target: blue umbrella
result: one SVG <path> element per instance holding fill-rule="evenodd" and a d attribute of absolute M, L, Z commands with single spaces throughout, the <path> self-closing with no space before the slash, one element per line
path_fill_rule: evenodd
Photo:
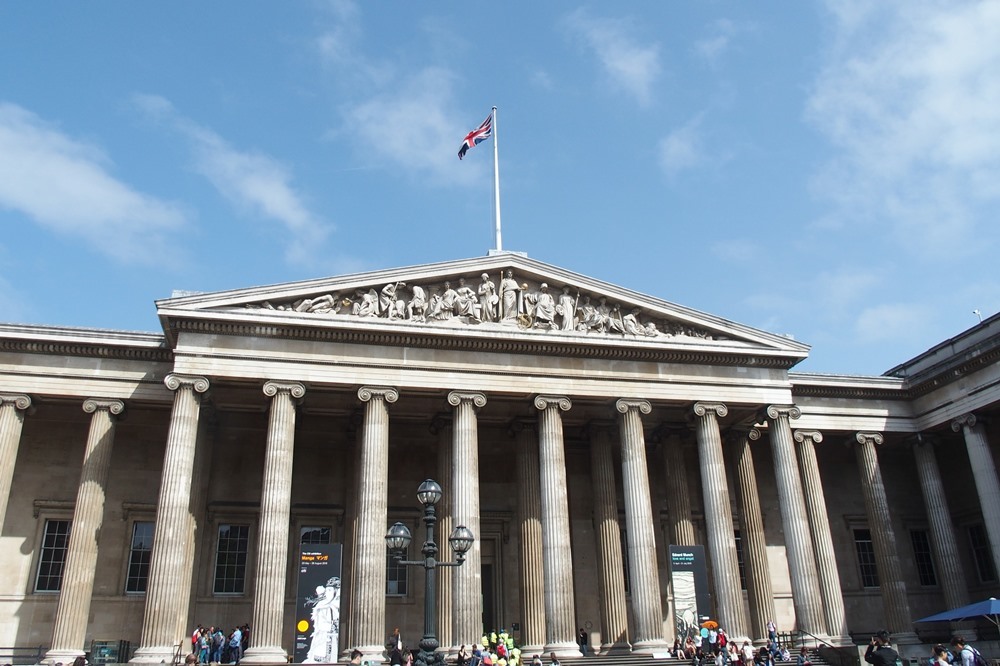
<path fill-rule="evenodd" d="M 1000 601 L 993 597 L 989 599 L 946 611 L 917 620 L 915 622 L 944 622 L 968 620 L 984 617 L 989 620 L 1000 628 Z"/>

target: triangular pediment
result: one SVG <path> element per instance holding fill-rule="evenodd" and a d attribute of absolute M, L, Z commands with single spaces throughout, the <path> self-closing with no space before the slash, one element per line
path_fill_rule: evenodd
<path fill-rule="evenodd" d="M 332 327 L 371 331 L 376 329 L 450 336 L 547 340 L 554 343 L 608 346 L 670 347 L 784 356 L 793 364 L 807 355 L 808 345 L 733 322 L 512 253 L 501 253 L 484 257 L 360 273 L 320 279 L 210 293 L 188 295 L 157 301 L 158 312 L 169 337 L 171 321 L 178 318 L 266 323 L 284 326 Z"/>

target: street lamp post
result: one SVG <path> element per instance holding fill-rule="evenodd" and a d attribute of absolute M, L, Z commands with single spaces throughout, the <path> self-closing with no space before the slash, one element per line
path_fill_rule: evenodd
<path fill-rule="evenodd" d="M 471 547 L 475 538 L 471 531 L 463 525 L 456 526 L 448 540 L 456 556 L 456 562 L 441 562 L 436 559 L 439 551 L 435 538 L 434 529 L 437 521 L 435 507 L 442 495 L 441 485 L 428 478 L 418 488 L 417 497 L 424 507 L 423 521 L 426 527 L 426 538 L 421 549 L 424 559 L 411 561 L 402 559 L 411 539 L 410 531 L 403 523 L 397 522 L 389 528 L 385 538 L 390 553 L 399 564 L 424 567 L 425 574 L 424 634 L 419 644 L 420 650 L 416 662 L 416 666 L 441 666 L 443 659 L 441 654 L 436 651 L 439 645 L 436 635 L 436 568 L 441 567 L 461 566 L 464 562 L 465 555 Z"/>

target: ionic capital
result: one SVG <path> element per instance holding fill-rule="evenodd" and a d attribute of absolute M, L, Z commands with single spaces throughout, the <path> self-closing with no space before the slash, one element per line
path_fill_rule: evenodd
<path fill-rule="evenodd" d="M 955 433 L 962 432 L 963 427 L 974 428 L 980 421 L 976 414 L 969 412 L 958 417 L 951 422 L 951 428 Z"/>
<path fill-rule="evenodd" d="M 613 436 L 616 431 L 616 425 L 614 421 L 602 419 L 596 419 L 587 422 L 585 426 L 584 431 L 589 440 L 593 440 L 596 436 L 601 435 Z"/>
<path fill-rule="evenodd" d="M 718 418 L 725 417 L 728 413 L 728 408 L 724 403 L 706 402 L 696 402 L 693 407 L 693 412 L 696 417 L 704 417 L 709 414 L 712 414 Z"/>
<path fill-rule="evenodd" d="M 31 399 L 28 395 L 22 394 L 18 394 L 0 393 L 0 406 L 10 403 L 15 407 L 15 409 L 23 411 L 28 409 L 32 403 Z"/>
<path fill-rule="evenodd" d="M 785 417 L 789 419 L 798 419 L 801 415 L 801 411 L 796 405 L 770 405 L 766 408 L 765 412 L 768 418 L 775 421 L 781 417 Z"/>
<path fill-rule="evenodd" d="M 398 400 L 399 394 L 397 389 L 390 387 L 362 386 L 358 391 L 358 398 L 363 402 L 368 402 L 374 398 L 380 398 L 389 403 L 394 403 Z"/>
<path fill-rule="evenodd" d="M 431 434 L 437 435 L 452 427 L 452 420 L 450 414 L 437 413 L 432 419 L 428 427 Z"/>
<path fill-rule="evenodd" d="M 206 393 L 211 385 L 207 378 L 199 376 L 184 375 L 172 373 L 164 377 L 164 383 L 169 390 L 176 391 L 181 388 L 189 388 L 198 393 Z"/>
<path fill-rule="evenodd" d="M 939 439 L 937 435 L 929 433 L 918 433 L 904 440 L 914 449 L 921 447 L 933 448 L 939 441 Z"/>
<path fill-rule="evenodd" d="M 732 443 L 737 444 L 741 444 L 747 440 L 756 441 L 760 439 L 762 435 L 761 431 L 757 428 L 753 426 L 736 426 L 729 429 L 726 434 L 726 438 Z"/>
<path fill-rule="evenodd" d="M 537 422 L 533 419 L 520 417 L 509 420 L 507 427 L 508 434 L 512 437 L 516 437 L 521 433 L 526 431 L 533 432 L 537 430 Z"/>
<path fill-rule="evenodd" d="M 124 405 L 123 401 L 115 399 L 87 398 L 83 403 L 82 407 L 84 412 L 91 414 L 99 410 L 106 411 L 113 415 L 118 415 L 122 413 L 124 409 Z"/>
<path fill-rule="evenodd" d="M 650 414 L 652 410 L 650 402 L 643 399 L 622 398 L 616 401 L 615 406 L 618 412 L 622 414 L 626 414 L 631 410 L 637 410 L 643 414 Z"/>
<path fill-rule="evenodd" d="M 556 407 L 563 411 L 567 411 L 572 407 L 572 403 L 568 397 L 562 396 L 539 395 L 534 398 L 534 405 L 538 410 L 543 411 L 550 407 Z"/>
<path fill-rule="evenodd" d="M 857 432 L 855 436 L 857 443 L 862 445 L 869 444 L 875 446 L 880 445 L 884 442 L 884 438 L 881 433 L 873 432 Z"/>
<path fill-rule="evenodd" d="M 477 392 L 472 392 L 452 391 L 447 395 L 447 400 L 450 405 L 457 407 L 464 402 L 470 402 L 478 409 L 484 407 L 488 401 L 484 394 Z"/>
<path fill-rule="evenodd" d="M 301 383 L 295 382 L 267 381 L 263 386 L 263 393 L 269 397 L 274 397 L 280 393 L 288 393 L 292 398 L 297 400 L 304 397 L 306 390 L 305 386 Z"/>
<path fill-rule="evenodd" d="M 805 443 L 808 441 L 815 445 L 821 443 L 823 440 L 823 436 L 821 432 L 816 430 L 795 430 L 793 433 L 794 440 L 799 443 Z"/>

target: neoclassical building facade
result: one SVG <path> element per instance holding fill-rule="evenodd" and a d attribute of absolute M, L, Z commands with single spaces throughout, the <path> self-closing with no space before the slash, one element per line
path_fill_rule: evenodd
<path fill-rule="evenodd" d="M 264 287 L 174 297 L 156 302 L 162 334 L 0 324 L 0 645 L 43 645 L 46 662 L 67 662 L 98 640 L 128 640 L 133 663 L 168 663 L 186 645 L 194 624 L 253 627 L 246 662 L 285 663 L 302 609 L 296 597 L 299 547 L 304 543 L 343 544 L 340 647 L 380 656 L 394 627 L 415 647 L 423 627 L 423 572 L 395 565 L 386 553 L 385 530 L 395 521 L 409 525 L 419 552 L 421 510 L 413 496 L 422 479 L 435 478 L 443 488 L 438 535 L 465 524 L 477 538 L 464 566 L 438 570 L 438 635 L 444 647 L 475 643 L 485 630 L 507 628 L 528 651 L 578 654 L 577 631 L 583 627 L 594 647 L 656 653 L 672 642 L 677 628 L 668 553 L 671 546 L 704 548 L 712 615 L 735 637 L 762 638 L 768 620 L 839 645 L 887 627 L 901 644 L 921 642 L 915 618 L 996 594 L 1000 567 L 1000 489 L 994 456 L 1000 400 L 1000 318 L 994 317 L 878 377 L 798 373 L 793 368 L 809 355 L 807 345 L 508 252 L 485 257 Z"/>

